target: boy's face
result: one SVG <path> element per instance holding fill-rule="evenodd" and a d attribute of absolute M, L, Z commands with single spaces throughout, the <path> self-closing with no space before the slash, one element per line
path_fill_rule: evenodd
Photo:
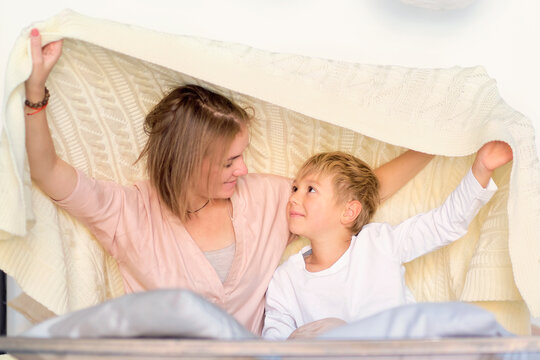
<path fill-rule="evenodd" d="M 287 213 L 289 229 L 292 233 L 306 237 L 310 239 L 321 238 L 327 236 L 331 236 L 335 230 L 342 227 L 340 220 L 343 209 L 343 205 L 337 204 L 331 176 L 319 176 L 316 174 L 309 174 L 302 178 L 294 180 L 292 187 L 292 191 L 287 206 Z"/>

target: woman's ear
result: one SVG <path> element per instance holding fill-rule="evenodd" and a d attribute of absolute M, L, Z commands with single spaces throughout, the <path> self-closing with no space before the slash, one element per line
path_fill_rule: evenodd
<path fill-rule="evenodd" d="M 348 202 L 345 205 L 341 218 L 341 223 L 344 225 L 349 225 L 354 222 L 361 212 L 362 210 L 362 204 L 357 200 L 352 200 Z"/>

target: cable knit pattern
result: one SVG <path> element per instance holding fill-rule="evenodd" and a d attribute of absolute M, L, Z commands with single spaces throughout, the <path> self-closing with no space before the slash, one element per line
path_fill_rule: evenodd
<path fill-rule="evenodd" d="M 528 317 L 525 302 L 534 317 L 540 315 L 540 169 L 534 142 L 534 130 L 529 120 L 505 104 L 499 95 L 495 83 L 482 68 L 419 69 L 357 64 L 267 52 L 240 45 L 160 33 L 121 24 L 89 18 L 67 11 L 38 25 L 45 41 L 65 38 L 64 51 L 48 82 L 51 98 L 47 113 L 57 152 L 62 158 L 91 176 L 128 184 L 144 177 L 143 164 L 135 162 L 145 142 L 142 125 L 144 116 L 163 95 L 180 84 L 196 83 L 210 88 L 253 110 L 256 116 L 246 157 L 250 171 L 292 176 L 303 161 L 314 152 L 338 149 L 353 153 L 375 167 L 411 148 L 439 155 L 413 180 L 381 207 L 374 220 L 395 223 L 441 204 L 471 166 L 475 150 L 489 140 L 503 140 L 510 144 L 514 152 L 514 163 L 496 171 L 495 178 L 501 189 L 476 218 L 466 236 L 449 246 L 407 264 L 406 280 L 419 301 L 447 301 L 458 300 L 487 303 L 506 327 L 525 334 Z M 4 174 L 0 179 L 0 267 L 15 278 L 27 294 L 58 314 L 95 304 L 123 293 L 122 282 L 115 263 L 84 228 L 52 204 L 38 189 L 32 187 L 25 159 L 23 114 L 24 82 L 30 71 L 28 28 L 16 43 L 8 66 L 0 142 L 0 164 Z"/>

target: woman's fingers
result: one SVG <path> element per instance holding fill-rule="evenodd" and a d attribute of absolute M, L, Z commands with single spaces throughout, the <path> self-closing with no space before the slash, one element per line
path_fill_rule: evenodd
<path fill-rule="evenodd" d="M 42 49 L 42 53 L 44 64 L 47 68 L 49 72 L 56 63 L 61 55 L 62 52 L 63 40 L 59 40 L 48 44 Z"/>
<path fill-rule="evenodd" d="M 38 30 L 34 28 L 31 32 L 30 40 L 31 44 L 31 55 L 34 69 L 38 65 L 42 64 L 43 60 L 43 55 L 41 43 L 41 36 Z"/>
<path fill-rule="evenodd" d="M 46 45 L 47 46 L 42 47 L 42 40 L 41 35 L 38 29 L 35 28 L 31 30 L 30 37 L 30 41 L 32 64 L 32 72 L 27 82 L 27 85 L 34 85 L 38 87 L 43 87 L 49 74 L 61 55 L 63 42 L 62 40 L 56 41 Z"/>

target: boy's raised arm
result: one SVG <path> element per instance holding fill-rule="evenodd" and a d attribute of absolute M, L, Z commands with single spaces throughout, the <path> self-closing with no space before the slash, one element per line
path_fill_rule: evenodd
<path fill-rule="evenodd" d="M 496 185 L 489 186 L 490 180 L 494 170 L 512 160 L 512 150 L 508 144 L 500 141 L 493 141 L 483 145 L 478 151 L 471 169 L 458 186 L 449 196 L 442 205 L 426 213 L 416 215 L 395 226 L 391 226 L 391 231 L 395 236 L 386 243 L 386 249 L 391 252 L 402 262 L 407 262 L 458 239 L 467 233 L 470 224 L 482 206 L 488 202 L 496 191 Z"/>
<path fill-rule="evenodd" d="M 434 155 L 424 153 L 412 150 L 408 150 L 403 154 L 374 170 L 380 182 L 379 195 L 381 202 L 386 200 L 399 190 L 415 176 L 430 162 Z"/>

